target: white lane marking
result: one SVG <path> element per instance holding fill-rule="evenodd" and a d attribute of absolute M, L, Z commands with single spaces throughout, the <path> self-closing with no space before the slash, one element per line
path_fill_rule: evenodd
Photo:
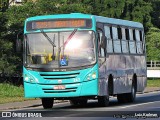
<path fill-rule="evenodd" d="M 126 108 L 139 106 L 150 104 L 155 103 L 160 103 L 160 101 L 156 101 L 152 102 L 149 102 L 145 103 L 137 104 L 127 106 L 117 107 L 120 108 L 125 109 Z"/>

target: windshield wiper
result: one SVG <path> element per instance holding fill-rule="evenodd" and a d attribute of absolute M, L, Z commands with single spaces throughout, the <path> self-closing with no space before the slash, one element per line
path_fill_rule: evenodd
<path fill-rule="evenodd" d="M 55 43 L 54 43 L 55 42 L 55 36 L 54 36 L 53 41 L 50 38 L 42 29 L 40 30 L 42 34 L 44 35 L 49 42 L 53 46 L 53 55 L 52 55 L 52 58 L 54 60 L 55 59 L 55 54 L 54 54 L 54 47 L 56 47 Z M 54 41 L 54 42 L 53 41 Z"/>
<path fill-rule="evenodd" d="M 64 43 L 64 37 L 63 40 L 63 44 L 60 48 L 59 52 L 61 52 L 61 47 L 63 47 L 63 51 L 64 50 L 69 41 L 70 41 L 77 31 L 77 29 L 74 29 L 70 35 L 68 37 Z M 64 51 L 63 52 L 64 54 Z"/>
<path fill-rule="evenodd" d="M 41 30 L 41 32 L 47 39 L 53 47 L 56 47 L 55 43 L 51 40 L 47 34 L 41 29 L 40 32 Z M 54 39 L 54 41 L 55 41 L 55 40 Z"/>
<path fill-rule="evenodd" d="M 75 34 L 77 31 L 77 29 L 74 29 L 67 39 L 64 43 L 63 47 L 64 45 L 64 49 L 65 47 Z"/>

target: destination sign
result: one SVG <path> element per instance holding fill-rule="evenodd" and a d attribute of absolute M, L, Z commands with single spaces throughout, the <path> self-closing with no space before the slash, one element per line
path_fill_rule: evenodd
<path fill-rule="evenodd" d="M 44 29 L 48 29 L 63 28 L 91 28 L 92 26 L 92 24 L 91 19 L 58 19 L 54 20 L 45 20 L 41 21 L 43 20 L 39 21 L 29 21 L 27 24 L 27 31 L 31 30 Z"/>

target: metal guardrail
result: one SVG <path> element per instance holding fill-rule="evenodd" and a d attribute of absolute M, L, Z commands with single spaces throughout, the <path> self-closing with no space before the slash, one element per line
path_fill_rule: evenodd
<path fill-rule="evenodd" d="M 150 70 L 160 70 L 160 61 L 148 61 L 147 64 L 147 69 Z"/>

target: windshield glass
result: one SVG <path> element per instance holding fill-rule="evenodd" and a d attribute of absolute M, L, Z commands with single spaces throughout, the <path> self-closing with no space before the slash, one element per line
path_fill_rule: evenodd
<path fill-rule="evenodd" d="M 95 35 L 93 31 L 81 31 L 73 30 L 75 31 L 63 32 L 49 32 L 47 33 L 43 31 L 39 33 L 35 33 L 29 34 L 26 35 L 26 58 L 26 63 L 28 67 L 36 66 L 37 67 L 41 67 L 60 68 L 65 68 L 78 67 L 90 65 L 94 64 L 96 59 L 95 56 L 95 45 L 94 43 L 95 39 Z"/>

